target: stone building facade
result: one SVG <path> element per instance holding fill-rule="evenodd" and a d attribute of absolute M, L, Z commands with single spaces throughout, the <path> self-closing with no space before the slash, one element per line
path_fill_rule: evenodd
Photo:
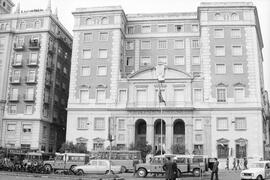
<path fill-rule="evenodd" d="M 69 86 L 69 78 L 71 62 L 71 55 L 72 37 L 60 22 L 56 13 L 52 13 L 50 0 L 48 0 L 48 7 L 44 10 L 37 9 L 26 11 L 21 11 L 19 3 L 15 12 L 8 14 L 1 14 L 0 19 L 0 28 L 3 23 L 5 27 L 0 30 L 1 54 L 2 69 L 0 70 L 1 78 L 5 77 L 1 82 L 0 94 L 5 103 L 1 132 L 1 146 L 8 148 L 17 148 L 37 150 L 41 150 L 47 152 L 53 152 L 57 150 L 65 140 L 66 114 Z M 1 92 L 6 89 L 6 93 Z"/>
<path fill-rule="evenodd" d="M 196 12 L 183 13 L 125 14 L 121 7 L 110 7 L 80 8 L 73 12 L 75 20 L 69 99 L 68 103 L 67 140 L 87 145 L 88 150 L 96 150 L 108 146 L 108 136 L 109 130 L 114 140 L 113 144 L 123 149 L 128 148 L 130 144 L 145 141 L 152 146 L 155 152 L 160 151 L 162 146 L 165 152 L 172 152 L 173 146 L 177 145 L 182 148 L 182 153 L 189 154 L 193 153 L 214 156 L 222 159 L 231 158 L 255 157 L 259 158 L 265 155 L 265 146 L 268 142 L 267 116 L 265 112 L 265 105 L 262 60 L 262 54 L 263 42 L 256 8 L 251 2 L 233 3 L 218 2 L 220 3 L 201 3 Z M 165 80 L 162 84 L 158 83 L 156 69 L 165 66 Z M 159 103 L 159 90 L 167 104 Z"/>

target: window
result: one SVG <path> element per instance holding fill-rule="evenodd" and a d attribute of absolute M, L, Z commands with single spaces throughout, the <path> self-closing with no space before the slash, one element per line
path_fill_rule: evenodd
<path fill-rule="evenodd" d="M 197 142 L 201 142 L 202 140 L 202 135 L 200 134 L 196 134 L 195 137 L 195 141 Z"/>
<path fill-rule="evenodd" d="M 36 80 L 36 70 L 30 70 L 28 71 L 27 82 L 35 82 Z"/>
<path fill-rule="evenodd" d="M 89 97 L 89 91 L 85 89 L 84 90 L 80 90 L 80 103 L 88 103 Z"/>
<path fill-rule="evenodd" d="M 236 46 L 232 46 L 232 55 L 235 56 L 242 56 L 242 46 L 234 45 Z"/>
<path fill-rule="evenodd" d="M 141 41 L 141 49 L 150 49 L 151 47 L 151 42 L 149 41 Z"/>
<path fill-rule="evenodd" d="M 225 159 L 229 157 L 229 149 L 228 144 L 225 144 L 221 143 L 223 144 L 218 144 L 217 147 L 217 158 L 221 159 Z"/>
<path fill-rule="evenodd" d="M 228 130 L 228 118 L 224 117 L 221 117 L 217 118 L 217 130 Z"/>
<path fill-rule="evenodd" d="M 136 96 L 137 100 L 136 98 L 137 101 L 137 104 L 140 105 L 144 105 L 147 100 L 147 94 L 146 89 L 137 89 L 137 93 L 136 91 L 137 95 L 136 93 L 137 97 Z"/>
<path fill-rule="evenodd" d="M 107 17 L 103 17 L 101 20 L 101 24 L 109 24 L 109 19 Z"/>
<path fill-rule="evenodd" d="M 192 32 L 198 32 L 199 28 L 200 27 L 196 24 L 194 24 L 191 26 Z"/>
<path fill-rule="evenodd" d="M 141 32 L 144 33 L 150 33 L 151 31 L 151 26 L 141 26 Z"/>
<path fill-rule="evenodd" d="M 16 124 L 7 124 L 7 132 L 14 132 L 15 133 L 16 128 Z"/>
<path fill-rule="evenodd" d="M 18 100 L 19 98 L 18 89 L 16 88 L 12 88 L 10 96 L 10 100 Z"/>
<path fill-rule="evenodd" d="M 245 89 L 242 87 L 236 87 L 234 91 L 236 91 L 234 93 L 235 97 L 235 101 L 238 102 L 243 102 L 245 98 Z"/>
<path fill-rule="evenodd" d="M 124 141 L 125 139 L 125 138 L 124 134 L 119 134 L 118 137 L 118 141 Z"/>
<path fill-rule="evenodd" d="M 216 64 L 216 74 L 225 74 L 226 72 L 226 68 L 225 64 Z"/>
<path fill-rule="evenodd" d="M 105 103 L 106 99 L 106 93 L 105 89 L 98 89 L 97 92 L 96 99 L 97 103 Z"/>
<path fill-rule="evenodd" d="M 167 49 L 167 41 L 165 40 L 159 40 L 158 43 L 158 49 Z"/>
<path fill-rule="evenodd" d="M 214 29 L 214 37 L 217 38 L 224 38 L 224 29 Z"/>
<path fill-rule="evenodd" d="M 192 48 L 199 48 L 199 40 L 192 40 Z"/>
<path fill-rule="evenodd" d="M 192 59 L 192 65 L 200 65 L 200 57 L 198 56 L 193 56 Z"/>
<path fill-rule="evenodd" d="M 89 42 L 93 41 L 93 33 L 85 33 L 84 36 L 84 42 Z"/>
<path fill-rule="evenodd" d="M 231 20 L 235 20 L 233 21 L 238 20 L 239 20 L 239 15 L 236 13 L 232 13 L 231 18 Z"/>
<path fill-rule="evenodd" d="M 128 26 L 127 29 L 127 34 L 134 34 L 134 27 L 132 26 Z"/>
<path fill-rule="evenodd" d="M 94 20 L 91 18 L 87 18 L 86 21 L 86 25 L 90 25 L 94 24 Z"/>
<path fill-rule="evenodd" d="M 158 60 L 157 64 L 162 64 L 167 65 L 167 56 L 158 56 Z"/>
<path fill-rule="evenodd" d="M 202 130 L 203 129 L 202 124 L 202 120 L 200 119 L 195 119 L 195 130 Z"/>
<path fill-rule="evenodd" d="M 231 38 L 241 38 L 241 29 L 231 29 Z"/>
<path fill-rule="evenodd" d="M 216 46 L 215 49 L 215 55 L 218 56 L 225 56 L 225 47 L 223 46 Z"/>
<path fill-rule="evenodd" d="M 174 61 L 174 65 L 185 65 L 185 60 L 184 56 L 175 56 Z"/>
<path fill-rule="evenodd" d="M 225 88 L 217 88 L 217 102 L 226 102 L 227 97 L 226 90 Z"/>
<path fill-rule="evenodd" d="M 245 130 L 247 127 L 246 118 L 242 117 L 236 117 L 235 120 L 235 129 L 238 130 Z"/>
<path fill-rule="evenodd" d="M 5 44 L 5 39 L 1 37 L 0 40 L 0 48 L 3 48 Z"/>
<path fill-rule="evenodd" d="M 151 64 L 151 58 L 148 56 L 144 56 L 142 57 L 141 58 L 141 66 L 145 66 Z"/>
<path fill-rule="evenodd" d="M 32 125 L 30 124 L 23 124 L 23 130 L 22 128 L 23 133 L 31 133 L 32 131 Z"/>
<path fill-rule="evenodd" d="M 133 50 L 134 48 L 134 41 L 127 41 L 126 44 L 126 50 Z"/>
<path fill-rule="evenodd" d="M 157 31 L 160 32 L 167 32 L 167 25 L 158 25 Z"/>
<path fill-rule="evenodd" d="M 233 72 L 236 74 L 242 74 L 243 72 L 243 64 L 234 64 L 233 67 Z"/>
<path fill-rule="evenodd" d="M 127 99 L 127 91 L 125 90 L 119 90 L 119 100 L 118 100 L 120 104 L 122 103 L 126 103 Z"/>
<path fill-rule="evenodd" d="M 118 130 L 125 130 L 125 119 L 119 119 L 118 124 Z"/>
<path fill-rule="evenodd" d="M 177 49 L 184 49 L 184 40 L 175 40 L 174 43 L 174 48 Z"/>
<path fill-rule="evenodd" d="M 99 36 L 99 40 L 102 41 L 107 41 L 108 39 L 108 34 L 109 36 L 108 32 L 100 32 Z"/>
<path fill-rule="evenodd" d="M 29 144 L 21 144 L 21 149 L 28 149 L 28 151 L 31 147 L 31 145 Z"/>
<path fill-rule="evenodd" d="M 175 25 L 175 31 L 178 32 L 184 32 L 184 25 Z"/>
<path fill-rule="evenodd" d="M 81 76 L 90 76 L 90 67 L 88 66 L 85 66 L 81 67 Z"/>
<path fill-rule="evenodd" d="M 17 105 L 9 105 L 9 114 L 16 114 L 17 112 Z"/>
<path fill-rule="evenodd" d="M 104 130 L 105 128 L 105 119 L 103 118 L 95 118 L 94 121 L 94 129 L 97 130 Z"/>
<path fill-rule="evenodd" d="M 22 63 L 22 54 L 16 54 L 15 57 L 14 65 L 21 65 Z"/>
<path fill-rule="evenodd" d="M 25 114 L 33 114 L 33 105 L 26 105 L 25 108 Z"/>
<path fill-rule="evenodd" d="M 88 129 L 88 123 L 87 125 L 88 121 L 88 118 L 86 117 L 78 117 L 78 125 L 77 129 Z"/>
<path fill-rule="evenodd" d="M 47 127 L 45 126 L 43 126 L 43 137 L 47 137 Z M 45 145 L 44 148 L 45 150 Z"/>
<path fill-rule="evenodd" d="M 38 54 L 39 53 L 31 53 L 30 56 L 29 64 L 37 64 Z"/>
<path fill-rule="evenodd" d="M 90 59 L 91 57 L 91 49 L 87 49 L 83 50 L 83 59 Z"/>
<path fill-rule="evenodd" d="M 133 57 L 126 57 L 126 65 L 129 66 L 133 66 L 134 62 L 133 61 Z"/>
<path fill-rule="evenodd" d="M 99 49 L 99 58 L 107 58 L 108 54 L 108 50 L 106 49 Z"/>
<path fill-rule="evenodd" d="M 40 28 L 41 26 L 41 24 L 39 20 L 38 19 L 35 23 L 35 28 Z"/>
<path fill-rule="evenodd" d="M 194 92 L 193 96 L 194 94 L 194 101 L 197 102 L 202 102 L 203 101 L 202 90 L 203 89 L 194 89 L 193 94 Z"/>
<path fill-rule="evenodd" d="M 220 13 L 216 13 L 214 16 L 214 19 L 217 20 L 224 20 L 224 18 Z"/>
<path fill-rule="evenodd" d="M 98 66 L 97 69 L 97 75 L 100 76 L 106 76 L 107 74 L 107 67 L 105 66 Z"/>
<path fill-rule="evenodd" d="M 15 70 L 13 71 L 12 82 L 20 82 L 20 70 Z"/>
<path fill-rule="evenodd" d="M 26 93 L 26 97 L 24 97 L 28 100 L 34 100 L 34 87 L 28 87 Z"/>
<path fill-rule="evenodd" d="M 177 103 L 180 103 L 185 101 L 185 95 L 184 91 L 185 93 L 184 89 L 174 89 L 174 99 L 177 105 Z"/>
<path fill-rule="evenodd" d="M 63 69 L 63 73 L 66 74 L 67 74 L 67 68 L 65 66 Z"/>
<path fill-rule="evenodd" d="M 203 145 L 201 144 L 197 144 L 195 145 L 194 146 L 194 154 L 199 155 L 203 155 Z"/>

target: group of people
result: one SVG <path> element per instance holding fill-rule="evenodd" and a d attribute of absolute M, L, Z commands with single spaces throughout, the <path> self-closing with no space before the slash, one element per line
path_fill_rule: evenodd
<path fill-rule="evenodd" d="M 233 166 L 232 170 L 241 170 L 241 164 L 242 162 L 240 162 L 240 159 L 238 159 L 234 158 L 233 161 Z M 247 158 L 244 158 L 243 161 L 243 165 L 242 169 L 243 168 L 244 170 L 247 169 L 247 165 L 248 163 Z M 224 169 L 229 170 L 230 170 L 229 165 L 229 158 L 227 158 L 226 163 L 226 168 Z"/>
<path fill-rule="evenodd" d="M 166 180 L 176 180 L 176 178 L 179 178 L 179 175 L 176 162 L 174 162 L 172 158 L 168 158 L 168 162 L 165 163 L 163 167 L 163 168 L 165 172 L 165 176 Z M 214 162 L 211 174 L 211 180 L 213 180 L 213 179 L 215 175 L 215 179 L 218 180 L 218 170 L 219 162 L 216 157 L 214 160 Z"/>

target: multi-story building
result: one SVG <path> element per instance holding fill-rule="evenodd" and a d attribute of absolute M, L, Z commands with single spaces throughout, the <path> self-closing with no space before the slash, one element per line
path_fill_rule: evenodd
<path fill-rule="evenodd" d="M 7 92 L 5 110 L 2 125 L 2 147 L 32 149 L 50 152 L 56 151 L 65 140 L 66 113 L 69 85 L 69 78 L 71 62 L 71 55 L 72 37 L 69 33 L 59 21 L 56 14 L 51 12 L 51 4 L 49 0 L 47 10 L 36 9 L 28 11 L 21 11 L 18 5 L 15 13 L 2 15 L 0 17 L 0 24 L 5 23 L 5 29 L 0 30 L 1 40 L 7 49 L 2 56 L 6 64 L 5 68 L 8 69 Z"/>
<path fill-rule="evenodd" d="M 264 91 L 262 64 L 263 59 L 262 54 L 263 42 L 256 8 L 251 2 L 219 3 L 201 3 L 196 12 L 183 13 L 133 14 L 126 15 L 121 7 L 78 8 L 73 14 L 75 19 L 70 87 L 68 107 L 67 130 L 66 139 L 78 143 L 86 143 L 88 150 L 104 148 L 110 143 L 107 141 L 109 130 L 114 140 L 113 145 L 123 148 L 128 148 L 130 144 L 145 141 L 152 146 L 155 152 L 160 151 L 162 146 L 164 151 L 171 152 L 174 146 L 178 145 L 183 153 L 199 153 L 222 158 L 264 157 L 264 148 L 268 134 L 266 115 L 263 97 Z M 160 84 L 157 79 L 160 71 L 165 64 L 164 82 Z M 159 102 L 159 91 L 161 91 L 166 104 Z"/>
<path fill-rule="evenodd" d="M 6 14 L 11 13 L 13 6 L 14 8 L 14 3 L 10 0 L 0 0 L 0 14 Z"/>

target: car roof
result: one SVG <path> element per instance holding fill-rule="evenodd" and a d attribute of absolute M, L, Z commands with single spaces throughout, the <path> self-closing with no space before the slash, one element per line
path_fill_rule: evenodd
<path fill-rule="evenodd" d="M 256 161 L 253 163 L 270 163 L 270 161 Z"/>

